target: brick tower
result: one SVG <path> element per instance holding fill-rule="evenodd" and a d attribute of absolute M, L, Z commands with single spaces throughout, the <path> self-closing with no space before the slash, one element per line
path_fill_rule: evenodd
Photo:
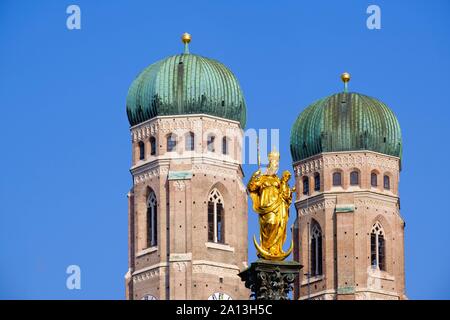
<path fill-rule="evenodd" d="M 132 148 L 132 168 L 133 186 L 128 194 L 129 208 L 129 270 L 126 276 L 126 299 L 247 299 L 249 294 L 237 274 L 247 266 L 247 201 L 241 165 L 241 152 L 242 130 L 245 124 L 245 102 L 237 80 L 230 70 L 219 62 L 189 53 L 188 46 L 190 35 L 184 34 L 182 38 L 185 45 L 184 53 L 166 58 L 151 65 L 142 71 L 130 87 L 127 99 L 127 114 L 131 126 Z"/>
<path fill-rule="evenodd" d="M 399 123 L 391 110 L 384 104 L 376 99 L 357 93 L 350 93 L 346 90 L 315 102 L 301 113 L 291 130 L 291 150 L 298 194 L 295 204 L 298 216 L 294 227 L 295 259 L 303 265 L 303 275 L 296 283 L 294 296 L 298 299 L 405 299 L 404 248 L 404 221 L 400 214 L 400 202 L 398 190 L 401 161 L 401 135 Z M 343 79 L 347 86 L 349 75 L 344 73 Z"/>

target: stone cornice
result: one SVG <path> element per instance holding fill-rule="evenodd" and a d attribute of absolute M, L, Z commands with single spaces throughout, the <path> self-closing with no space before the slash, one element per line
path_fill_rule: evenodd
<path fill-rule="evenodd" d="M 367 288 L 359 288 L 354 290 L 353 294 L 355 295 L 357 299 L 371 299 L 370 294 L 375 294 L 388 296 L 392 299 L 399 299 L 400 297 L 398 293 L 394 291 L 380 290 L 371 289 Z M 315 300 L 329 300 L 334 299 L 337 294 L 337 291 L 333 289 L 329 289 L 313 293 L 311 293 L 309 299 L 307 295 L 302 295 L 298 300 L 304 300 L 308 299 Z M 302 283 L 303 288 L 307 286 L 307 284 L 303 285 Z M 369 296 L 365 295 L 369 293 Z"/>
<path fill-rule="evenodd" d="M 163 262 L 144 268 L 132 272 L 133 282 L 141 282 L 164 274 L 168 272 L 168 269 L 171 265 L 177 272 L 184 272 L 188 265 L 188 264 L 192 264 L 192 273 L 204 273 L 222 276 L 236 276 L 240 271 L 239 267 L 235 265 L 205 260 L 192 260 L 190 255 L 188 259 L 184 257 L 180 259 L 173 259 L 169 262 Z"/>
<path fill-rule="evenodd" d="M 180 119 L 187 118 L 185 119 L 194 118 L 199 118 L 217 120 L 223 121 L 238 126 L 240 126 L 240 122 L 238 121 L 223 118 L 207 114 L 183 114 L 179 115 L 176 115 L 158 116 L 145 121 L 129 128 L 132 130 L 147 126 L 147 125 L 157 121 L 159 120 L 170 119 Z"/>
<path fill-rule="evenodd" d="M 297 162 L 293 165 L 295 176 L 300 176 L 305 175 L 322 170 L 324 168 L 358 168 L 367 165 L 376 168 L 381 168 L 390 171 L 398 171 L 400 168 L 400 162 L 399 158 L 378 153 L 371 151 L 352 151 L 350 152 L 341 152 L 325 153 Z"/>
<path fill-rule="evenodd" d="M 195 114 L 191 115 L 160 116 L 146 121 L 130 128 L 131 136 L 131 140 L 134 142 L 147 139 L 151 136 L 156 136 L 159 132 L 164 134 L 178 130 L 200 131 L 199 130 L 210 128 L 219 130 L 234 131 L 238 134 L 242 135 L 242 130 L 240 127 L 240 123 L 235 121 L 203 114 Z"/>
<path fill-rule="evenodd" d="M 238 172 L 242 174 L 242 170 L 240 164 L 233 162 L 223 161 L 218 159 L 205 156 L 194 158 L 186 158 L 176 159 L 182 163 L 184 159 L 187 164 L 191 164 L 193 173 L 203 173 L 239 179 Z M 151 178 L 166 175 L 169 173 L 169 169 L 170 163 L 174 161 L 174 159 L 166 158 L 158 158 L 154 160 L 146 162 L 137 166 L 132 167 L 130 171 L 134 178 L 135 184 L 143 182 Z"/>
<path fill-rule="evenodd" d="M 366 190 L 359 191 L 353 191 L 354 197 L 354 204 L 356 207 L 361 206 L 376 208 L 382 208 L 397 209 L 398 214 L 398 197 L 393 195 L 388 195 Z M 298 212 L 298 215 L 304 215 L 318 211 L 327 208 L 336 208 L 336 192 L 324 192 L 313 197 L 295 202 L 295 206 Z"/>

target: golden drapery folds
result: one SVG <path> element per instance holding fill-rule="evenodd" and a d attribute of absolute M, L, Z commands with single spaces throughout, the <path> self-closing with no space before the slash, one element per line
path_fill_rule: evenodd
<path fill-rule="evenodd" d="M 259 170 L 253 174 L 247 186 L 247 188 L 253 203 L 253 210 L 259 214 L 260 236 L 260 241 L 261 245 L 258 245 L 255 236 L 253 240 L 258 253 L 258 257 L 268 260 L 280 261 L 285 259 L 291 252 L 293 248 L 293 242 L 292 240 L 289 248 L 285 253 L 283 250 L 283 245 L 287 237 L 287 226 L 289 215 L 289 208 L 292 201 L 293 192 L 295 192 L 295 187 L 291 189 L 288 183 L 291 176 L 290 171 L 284 171 L 281 180 L 277 175 L 279 159 L 279 152 L 271 152 L 269 155 L 269 165 L 265 174 L 261 174 Z"/>

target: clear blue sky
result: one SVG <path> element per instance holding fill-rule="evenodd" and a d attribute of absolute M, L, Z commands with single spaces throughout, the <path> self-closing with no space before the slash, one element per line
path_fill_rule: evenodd
<path fill-rule="evenodd" d="M 143 68 L 156 60 L 183 51 L 180 36 L 185 30 L 192 34 L 191 52 L 220 60 L 232 69 L 239 79 L 246 98 L 248 128 L 280 128 L 281 169 L 292 169 L 289 151 L 289 131 L 297 115 L 312 101 L 341 90 L 340 73 L 348 70 L 352 75 L 351 90 L 379 98 L 391 107 L 399 118 L 403 134 L 404 154 L 400 186 L 403 216 L 406 221 L 406 283 L 408 296 L 413 299 L 450 298 L 450 251 L 449 169 L 449 130 L 450 108 L 448 94 L 450 86 L 450 1 L 363 1 L 182 1 L 6 1 L 0 1 L 0 169 L 0 298 L 124 299 L 124 276 L 127 270 L 127 193 L 131 185 L 130 166 L 130 138 L 125 110 L 125 100 L 129 84 Z M 71 4 L 79 5 L 82 12 L 82 30 L 69 31 L 66 27 L 66 7 Z M 82 290 L 66 290 L 66 266 L 78 264 L 82 271 Z M 382 14 L 382 30 L 366 29 L 366 8 L 371 4 L 380 5 Z M 255 214 L 251 213 L 249 236 L 257 232 Z M 248 178 L 255 166 L 246 165 L 244 169 Z M 250 244 L 250 261 L 256 257 Z"/>

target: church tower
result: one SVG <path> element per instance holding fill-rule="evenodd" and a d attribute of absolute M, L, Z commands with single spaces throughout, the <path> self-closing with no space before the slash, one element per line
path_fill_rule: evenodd
<path fill-rule="evenodd" d="M 298 192 L 296 202 L 297 217 L 294 227 L 295 259 L 303 265 L 303 275 L 298 279 L 294 290 L 296 299 L 405 299 L 404 248 L 404 220 L 400 214 L 399 183 L 402 147 L 400 126 L 393 112 L 383 103 L 376 99 L 357 93 L 346 91 L 350 76 L 344 72 L 342 79 L 346 85 L 344 91 L 316 101 L 304 110 L 297 119 L 291 131 L 291 151 Z"/>
<path fill-rule="evenodd" d="M 239 272 L 247 266 L 247 200 L 241 164 L 241 145 L 246 116 L 245 102 L 237 79 L 228 68 L 219 62 L 189 52 L 190 34 L 184 34 L 182 38 L 185 46 L 184 53 L 168 57 L 149 66 L 140 73 L 130 86 L 127 98 L 127 114 L 131 128 L 132 152 L 132 165 L 130 170 L 133 180 L 133 185 L 128 195 L 129 211 L 129 268 L 126 278 L 126 298 L 132 299 L 249 299 L 249 293 L 238 276 Z"/>

